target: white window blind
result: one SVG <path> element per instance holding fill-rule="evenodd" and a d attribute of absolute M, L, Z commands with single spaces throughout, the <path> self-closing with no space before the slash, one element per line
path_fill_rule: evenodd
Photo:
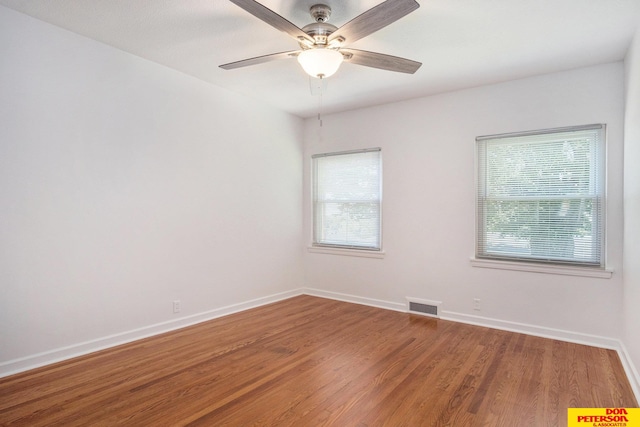
<path fill-rule="evenodd" d="M 313 245 L 356 249 L 381 250 L 381 214 L 382 174 L 381 151 L 377 148 L 352 152 L 313 155 L 313 223 Z"/>
<path fill-rule="evenodd" d="M 519 260 L 590 266 L 604 268 L 605 125 L 591 125 L 579 127 L 477 138 L 477 224 L 476 257 L 509 260 Z"/>

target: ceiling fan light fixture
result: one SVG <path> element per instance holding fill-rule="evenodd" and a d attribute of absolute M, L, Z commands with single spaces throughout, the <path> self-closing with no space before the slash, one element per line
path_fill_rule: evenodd
<path fill-rule="evenodd" d="M 322 48 L 303 50 L 297 57 L 298 61 L 306 73 L 315 78 L 324 78 L 329 77 L 337 71 L 343 60 L 343 55 L 337 50 Z"/>

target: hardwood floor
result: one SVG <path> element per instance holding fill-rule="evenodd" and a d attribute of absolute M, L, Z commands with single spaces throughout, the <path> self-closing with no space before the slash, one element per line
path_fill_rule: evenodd
<path fill-rule="evenodd" d="M 567 426 L 567 407 L 636 407 L 636 402 L 616 352 L 602 349 L 307 296 L 301 296 L 6 378 L 0 380 L 0 424 L 32 426 L 248 426 L 319 426 Z"/>

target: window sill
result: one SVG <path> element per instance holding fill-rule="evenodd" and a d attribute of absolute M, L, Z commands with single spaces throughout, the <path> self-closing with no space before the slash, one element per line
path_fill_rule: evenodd
<path fill-rule="evenodd" d="M 503 261 L 472 258 L 470 260 L 472 267 L 489 268 L 507 270 L 524 271 L 529 272 L 550 274 L 576 276 L 610 279 L 614 271 L 609 270 L 605 270 L 586 267 L 577 267 L 554 265 L 545 264 L 547 265 L 522 262 Z"/>
<path fill-rule="evenodd" d="M 312 246 L 307 247 L 308 252 L 313 253 L 336 255 L 348 256 L 383 259 L 386 253 L 382 251 L 356 250 L 358 249 L 346 249 L 326 247 Z"/>

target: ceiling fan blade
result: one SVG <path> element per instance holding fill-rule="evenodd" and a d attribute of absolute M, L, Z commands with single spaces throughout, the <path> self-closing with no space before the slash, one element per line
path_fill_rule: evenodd
<path fill-rule="evenodd" d="M 343 49 L 345 48 L 339 50 L 345 56 L 344 60 L 350 63 L 391 71 L 413 74 L 419 69 L 422 63 L 407 59 L 384 54 L 367 51 L 352 49 Z"/>
<path fill-rule="evenodd" d="M 396 21 L 418 8 L 419 4 L 414 0 L 387 0 L 370 9 L 348 22 L 330 35 L 329 42 L 340 38 L 344 39 L 344 43 L 352 43 L 379 30 L 384 27 Z"/>
<path fill-rule="evenodd" d="M 261 4 L 254 0 L 229 0 L 232 2 L 254 16 L 262 20 L 273 27 L 288 34 L 292 37 L 298 40 L 307 40 L 311 42 L 314 42 L 313 38 L 304 32 L 298 27 L 283 17 Z"/>
<path fill-rule="evenodd" d="M 255 65 L 276 60 L 282 59 L 295 58 L 301 51 L 289 51 L 287 52 L 283 52 L 261 56 L 247 59 L 226 64 L 221 65 L 218 67 L 228 70 L 249 66 Z"/>

